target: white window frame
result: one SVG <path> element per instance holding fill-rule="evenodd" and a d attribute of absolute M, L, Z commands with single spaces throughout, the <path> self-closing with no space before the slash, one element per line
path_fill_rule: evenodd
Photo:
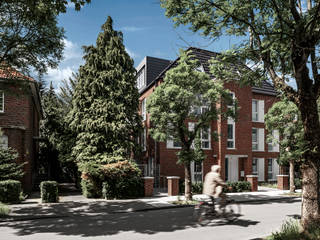
<path fill-rule="evenodd" d="M 252 151 L 259 151 L 259 147 L 258 140 L 259 142 L 258 129 L 256 128 L 252 128 L 252 130 L 256 130 L 256 141 L 254 141 L 253 136 L 253 132 L 252 134 Z M 253 146 L 256 145 L 256 149 L 255 150 Z"/>
<path fill-rule="evenodd" d="M 147 129 L 145 128 L 144 127 L 141 139 L 141 146 L 143 151 L 146 151 L 147 139 Z"/>
<path fill-rule="evenodd" d="M 204 139 L 203 136 L 203 130 L 205 129 L 201 129 L 200 133 L 201 145 L 201 149 L 211 149 L 211 129 L 209 126 L 207 129 L 208 138 Z M 204 143 L 205 143 L 208 142 L 208 148 L 203 147 Z"/>
<path fill-rule="evenodd" d="M 258 161 L 259 163 L 258 158 L 253 158 L 252 161 L 252 175 L 258 175 Z M 253 168 L 254 164 L 255 162 L 256 170 L 255 172 Z"/>
<path fill-rule="evenodd" d="M 166 145 L 168 150 L 169 149 L 181 149 L 181 143 L 177 142 L 179 141 L 174 141 L 172 137 L 169 137 L 167 140 Z"/>
<path fill-rule="evenodd" d="M 0 138 L 0 148 L 7 149 L 8 147 L 8 136 L 6 135 L 1 135 Z"/>
<path fill-rule="evenodd" d="M 137 76 L 137 87 L 139 90 L 143 87 L 146 86 L 146 81 L 145 66 L 144 66 L 138 71 Z"/>
<path fill-rule="evenodd" d="M 228 120 L 227 127 L 227 149 L 235 149 L 235 122 L 233 121 Z M 228 126 L 231 125 L 232 127 L 232 137 L 234 138 L 229 138 Z M 228 142 L 232 142 L 233 143 L 233 147 L 228 147 Z"/>
<path fill-rule="evenodd" d="M 146 114 L 147 116 L 146 111 L 146 98 L 144 98 L 141 103 L 141 112 L 143 121 L 147 120 L 146 119 Z"/>
<path fill-rule="evenodd" d="M 275 180 L 273 179 L 274 173 L 273 175 L 274 169 L 274 159 L 272 158 L 268 158 L 267 161 L 268 174 L 267 178 L 269 182 L 269 180 Z M 271 172 L 269 168 L 269 163 L 271 162 Z M 269 176 L 271 173 L 271 179 Z"/>
<path fill-rule="evenodd" d="M 202 163 L 197 163 L 193 161 L 191 163 L 191 174 L 192 182 L 194 183 L 198 183 L 203 182 L 203 163 L 201 162 Z M 201 166 L 201 171 L 195 171 L 197 170 L 196 168 L 196 164 L 200 164 Z M 196 175 L 201 176 L 201 180 L 200 181 L 196 181 L 196 177 L 197 179 Z"/>
<path fill-rule="evenodd" d="M 229 104 L 227 105 L 230 110 L 230 108 L 234 108 L 234 107 L 235 93 L 230 91 L 229 93 L 231 97 L 232 95 L 232 103 L 230 106 Z"/>
<path fill-rule="evenodd" d="M 252 122 L 262 122 L 263 124 L 264 120 L 264 100 L 252 99 Z M 256 107 L 257 107 L 256 111 L 254 111 L 253 104 L 254 101 L 256 103 Z"/>
<path fill-rule="evenodd" d="M 279 152 L 279 131 L 277 130 L 273 130 L 272 133 L 273 138 L 277 139 L 276 140 L 276 143 L 274 144 L 271 142 L 268 143 L 268 152 Z"/>
<path fill-rule="evenodd" d="M 4 113 L 4 92 L 2 91 L 0 91 L 1 98 L 0 99 L 2 99 L 2 101 L 0 103 L 1 108 L 0 109 L 0 113 Z"/>

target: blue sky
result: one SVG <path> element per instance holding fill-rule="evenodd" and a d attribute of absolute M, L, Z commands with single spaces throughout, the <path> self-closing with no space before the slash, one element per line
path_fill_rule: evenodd
<path fill-rule="evenodd" d="M 81 46 L 95 44 L 101 26 L 110 14 L 114 23 L 114 29 L 122 31 L 124 36 L 124 43 L 128 53 L 133 59 L 136 67 L 145 56 L 152 56 L 172 60 L 176 58 L 180 48 L 185 48 L 193 46 L 219 52 L 230 48 L 232 44 L 236 43 L 236 38 L 224 37 L 213 43 L 208 39 L 201 37 L 199 33 L 193 33 L 186 27 L 181 27 L 175 28 L 173 22 L 165 16 L 165 11 L 160 7 L 159 0 L 92 0 L 92 3 L 85 6 L 79 12 L 74 10 L 74 7 L 70 4 L 67 13 L 59 15 L 59 25 L 65 29 L 66 33 L 64 59 L 57 69 L 49 69 L 48 73 L 45 77 L 47 82 L 52 81 L 53 85 L 58 88 L 62 79 L 67 79 L 72 73 L 77 71 L 79 67 L 83 62 L 82 57 L 83 54 Z"/>

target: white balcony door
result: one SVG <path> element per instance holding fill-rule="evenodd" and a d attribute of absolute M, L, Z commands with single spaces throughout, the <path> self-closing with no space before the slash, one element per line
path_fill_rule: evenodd
<path fill-rule="evenodd" d="M 237 156 L 228 155 L 227 157 L 228 165 L 228 175 L 227 177 L 228 181 L 234 182 L 239 180 L 238 171 L 239 173 L 239 167 L 238 165 L 239 161 Z"/>

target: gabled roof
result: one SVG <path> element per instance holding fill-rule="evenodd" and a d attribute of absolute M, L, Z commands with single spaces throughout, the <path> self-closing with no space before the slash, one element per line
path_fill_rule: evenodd
<path fill-rule="evenodd" d="M 209 65 L 209 60 L 216 57 L 219 53 L 193 47 L 188 47 L 187 51 L 191 50 L 193 55 L 198 59 L 203 67 L 204 71 L 212 77 L 213 77 L 210 72 Z M 263 81 L 261 85 L 252 87 L 252 92 L 262 94 L 271 95 L 276 96 L 277 94 L 272 84 L 266 81 Z M 154 79 L 148 84 L 146 88 L 145 88 L 139 93 L 141 94 L 155 84 L 159 80 L 164 78 L 166 72 L 171 68 L 176 66 L 179 59 L 179 56 L 177 59 L 172 62 Z"/>

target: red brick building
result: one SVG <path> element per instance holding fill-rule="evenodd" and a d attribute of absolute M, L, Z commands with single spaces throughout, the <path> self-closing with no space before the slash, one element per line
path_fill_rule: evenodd
<path fill-rule="evenodd" d="M 202 181 L 205 175 L 210 169 L 211 165 L 218 164 L 222 167 L 222 175 L 225 180 L 234 181 L 245 180 L 247 175 L 258 175 L 258 181 L 276 181 L 279 171 L 279 167 L 276 161 L 279 154 L 279 146 L 268 144 L 266 140 L 267 133 L 264 123 L 264 116 L 272 105 L 276 100 L 276 92 L 271 84 L 267 82 L 263 82 L 261 86 L 257 87 L 246 86 L 241 88 L 236 81 L 232 83 L 225 83 L 225 88 L 229 89 L 237 100 L 239 109 L 237 122 L 231 119 L 212 121 L 209 129 L 203 129 L 201 136 L 202 147 L 206 155 L 205 161 L 201 164 L 197 164 L 193 163 L 191 167 L 193 181 Z M 156 187 L 161 186 L 165 186 L 167 176 L 179 176 L 184 179 L 184 170 L 183 166 L 177 164 L 177 158 L 176 154 L 179 149 L 179 143 L 168 140 L 165 142 L 156 142 L 149 136 L 148 131 L 150 124 L 150 119 L 146 109 L 146 100 L 163 80 L 166 72 L 175 65 L 177 60 L 172 62 L 161 59 L 146 57 L 138 66 L 137 84 L 140 93 L 141 111 L 145 127 L 142 136 L 140 140 L 144 150 L 143 157 L 140 162 L 144 168 L 145 175 L 154 176 Z M 190 48 L 195 56 L 201 63 L 201 70 L 209 73 L 209 59 L 215 57 L 217 53 L 205 50 L 194 48 Z M 218 141 L 214 140 L 211 133 L 216 131 L 219 135 Z M 150 79 L 150 69 L 154 70 L 152 76 L 156 76 Z M 277 131 L 272 134 L 278 135 Z"/>
<path fill-rule="evenodd" d="M 9 69 L 11 70 L 0 70 L 0 127 L 3 134 L 0 138 L 2 147 L 10 147 L 16 149 L 19 155 L 17 162 L 20 163 L 26 161 L 27 163 L 24 167 L 25 174 L 22 180 L 23 189 L 26 191 L 31 191 L 34 182 L 36 165 L 36 160 L 38 157 L 38 148 L 37 139 L 39 136 L 39 122 L 42 115 L 39 91 L 37 83 L 34 79 L 25 76 L 15 70 Z"/>

